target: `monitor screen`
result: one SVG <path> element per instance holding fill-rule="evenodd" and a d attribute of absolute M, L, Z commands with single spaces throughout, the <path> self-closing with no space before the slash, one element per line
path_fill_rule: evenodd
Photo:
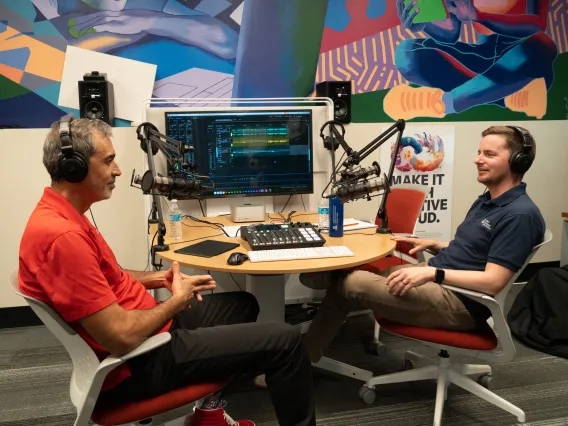
<path fill-rule="evenodd" d="M 195 148 L 192 160 L 199 165 L 198 174 L 207 175 L 214 181 L 214 189 L 203 189 L 201 196 L 205 198 L 215 198 L 245 196 L 264 196 L 290 194 L 313 194 L 312 117 L 312 110 L 272 110 L 242 111 L 165 112 L 166 135 Z"/>

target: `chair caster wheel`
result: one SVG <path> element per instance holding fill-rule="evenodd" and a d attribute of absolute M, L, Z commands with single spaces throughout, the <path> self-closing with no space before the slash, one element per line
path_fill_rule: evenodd
<path fill-rule="evenodd" d="M 487 389 L 492 389 L 493 387 L 493 379 L 491 375 L 492 374 L 484 374 L 480 376 L 479 376 L 477 380 L 478 384 L 479 384 Z"/>
<path fill-rule="evenodd" d="M 380 342 L 370 342 L 367 346 L 367 352 L 374 355 L 383 356 L 385 355 L 387 350 L 387 346 L 384 344 Z"/>
<path fill-rule="evenodd" d="M 372 404 L 375 400 L 376 396 L 374 390 L 365 385 L 363 385 L 359 390 L 359 396 L 363 402 L 367 404 Z"/>
<path fill-rule="evenodd" d="M 414 367 L 414 365 L 412 361 L 408 359 L 404 359 L 403 364 L 403 369 L 404 371 L 413 369 Z"/>

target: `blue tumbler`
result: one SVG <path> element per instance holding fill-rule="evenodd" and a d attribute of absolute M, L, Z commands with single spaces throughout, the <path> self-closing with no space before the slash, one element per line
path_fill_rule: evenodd
<path fill-rule="evenodd" d="M 342 202 L 340 198 L 336 197 L 329 198 L 329 237 L 343 237 L 344 226 L 343 222 L 344 216 L 344 207 Z"/>

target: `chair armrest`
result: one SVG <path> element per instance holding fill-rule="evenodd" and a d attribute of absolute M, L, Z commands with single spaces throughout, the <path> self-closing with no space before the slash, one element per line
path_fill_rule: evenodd
<path fill-rule="evenodd" d="M 514 358 L 515 353 L 515 349 L 511 334 L 501 306 L 493 297 L 486 294 L 465 289 L 449 285 L 442 284 L 442 287 L 457 293 L 467 296 L 489 308 L 493 321 L 493 331 L 498 338 L 501 345 L 501 356 L 505 357 L 505 360 Z"/>
<path fill-rule="evenodd" d="M 442 287 L 452 291 L 469 297 L 486 306 L 490 309 L 492 314 L 498 313 L 502 313 L 501 307 L 497 301 L 493 297 L 486 294 L 449 285 L 443 284 L 442 283 Z"/>
<path fill-rule="evenodd" d="M 152 336 L 146 340 L 140 345 L 133 350 L 119 357 L 116 357 L 111 355 L 101 362 L 98 370 L 112 366 L 111 370 L 115 368 L 126 361 L 141 355 L 163 345 L 171 340 L 171 334 L 168 332 L 163 332 Z"/>
<path fill-rule="evenodd" d="M 73 386 L 71 390 L 72 401 L 77 408 L 77 419 L 82 421 L 76 424 L 81 424 L 85 423 L 89 420 L 94 408 L 105 379 L 110 372 L 128 360 L 134 358 L 165 344 L 172 339 L 170 332 L 163 332 L 150 337 L 135 349 L 130 352 L 119 357 L 109 356 L 100 363 L 91 380 L 86 393 L 83 399 L 73 399 Z"/>
<path fill-rule="evenodd" d="M 490 296 L 486 294 L 458 287 L 445 284 L 442 284 L 442 287 L 452 291 L 455 292 L 468 296 L 475 299 L 482 299 L 485 297 L 490 297 L 488 298 L 495 300 Z M 482 303 L 484 303 L 480 300 L 477 300 Z"/>

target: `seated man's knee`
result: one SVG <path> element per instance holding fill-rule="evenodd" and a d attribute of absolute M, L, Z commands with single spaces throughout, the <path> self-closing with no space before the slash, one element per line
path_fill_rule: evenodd
<path fill-rule="evenodd" d="M 532 68 L 536 64 L 530 59 L 538 57 L 538 64 L 550 66 L 557 56 L 558 50 L 556 45 L 553 40 L 544 33 L 538 33 L 532 35 L 524 40 L 522 43 L 522 48 L 530 62 L 528 63 Z"/>
<path fill-rule="evenodd" d="M 228 301 L 235 306 L 242 312 L 243 312 L 247 322 L 254 322 L 257 320 L 260 310 L 258 302 L 255 296 L 251 293 L 244 291 L 239 292 L 225 293 L 217 293 L 220 295 L 226 295 Z"/>
<path fill-rule="evenodd" d="M 293 348 L 297 346 L 301 341 L 301 333 L 299 328 L 291 325 L 284 322 L 272 321 L 274 322 L 267 322 L 263 323 L 270 332 L 271 337 L 275 338 L 279 346 L 283 348 Z"/>
<path fill-rule="evenodd" d="M 385 278 L 379 275 L 365 271 L 355 271 L 346 277 L 340 290 L 347 296 L 367 295 L 380 293 L 382 288 L 386 291 L 386 286 L 384 286 L 383 282 Z"/>
<path fill-rule="evenodd" d="M 416 66 L 416 55 L 419 40 L 410 38 L 412 39 L 407 39 L 400 42 L 395 51 L 395 62 L 397 69 L 403 76 L 409 73 L 411 73 Z"/>
<path fill-rule="evenodd" d="M 258 317 L 260 310 L 259 304 L 256 298 L 252 293 L 246 292 L 241 292 L 246 307 L 247 317 L 252 321 L 256 321 Z"/>

